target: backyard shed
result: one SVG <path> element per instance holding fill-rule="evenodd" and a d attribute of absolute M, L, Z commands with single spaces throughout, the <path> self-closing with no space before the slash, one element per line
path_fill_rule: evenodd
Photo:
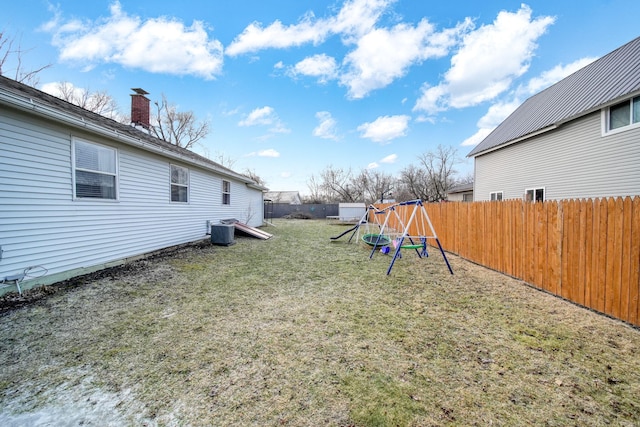
<path fill-rule="evenodd" d="M 366 212 L 366 205 L 363 203 L 339 203 L 339 221 L 359 221 Z"/>

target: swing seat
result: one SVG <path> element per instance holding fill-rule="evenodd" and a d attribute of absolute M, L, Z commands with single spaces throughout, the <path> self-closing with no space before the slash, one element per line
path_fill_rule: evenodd
<path fill-rule="evenodd" d="M 369 233 L 371 234 L 366 234 L 362 236 L 362 240 L 368 245 L 373 246 L 379 246 L 377 247 L 387 246 L 391 243 L 391 239 L 385 235 L 373 234 Z"/>
<path fill-rule="evenodd" d="M 412 244 L 410 245 L 400 245 L 401 249 L 420 249 L 424 248 L 424 245 L 422 244 Z"/>

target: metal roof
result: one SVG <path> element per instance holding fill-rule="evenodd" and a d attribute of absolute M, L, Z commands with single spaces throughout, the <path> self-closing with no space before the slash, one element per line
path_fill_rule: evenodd
<path fill-rule="evenodd" d="M 535 135 L 546 130 L 555 128 L 566 122 L 597 110 L 622 98 L 640 90 L 640 37 L 638 37 L 528 99 L 521 105 L 482 141 L 466 156 L 471 157 Z"/>

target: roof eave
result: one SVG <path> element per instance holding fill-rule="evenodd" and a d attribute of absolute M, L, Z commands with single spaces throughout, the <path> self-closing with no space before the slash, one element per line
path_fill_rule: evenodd
<path fill-rule="evenodd" d="M 177 152 L 164 149 L 160 145 L 156 145 L 146 142 L 141 138 L 136 138 L 113 129 L 93 123 L 73 114 L 61 111 L 23 96 L 8 91 L 0 90 L 0 103 L 13 108 L 23 111 L 28 112 L 53 121 L 64 124 L 112 139 L 137 148 L 190 164 L 209 170 L 226 177 L 233 178 L 248 185 L 256 185 L 258 189 L 264 189 L 254 181 L 241 174 L 183 155 Z"/>
<path fill-rule="evenodd" d="M 561 124 L 554 124 L 538 130 L 529 134 L 516 138 L 496 146 L 475 153 L 472 152 L 466 156 L 468 157 L 475 157 L 489 153 L 506 147 L 523 141 L 558 128 Z"/>

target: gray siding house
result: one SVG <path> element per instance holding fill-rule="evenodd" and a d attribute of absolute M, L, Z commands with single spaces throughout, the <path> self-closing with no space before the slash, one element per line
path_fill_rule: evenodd
<path fill-rule="evenodd" d="M 264 196 L 265 200 L 269 200 L 275 203 L 298 205 L 302 204 L 302 201 L 299 192 L 295 191 L 268 191 Z"/>
<path fill-rule="evenodd" d="M 467 183 L 455 186 L 450 189 L 447 194 L 447 201 L 452 202 L 473 202 L 473 183 Z"/>
<path fill-rule="evenodd" d="M 263 225 L 263 188 L 248 178 L 194 153 L 153 137 L 136 127 L 121 124 L 73 105 L 28 86 L 0 76 L 0 286 L 0 294 L 16 290 L 15 278 L 21 278 L 22 289 L 55 282 L 117 264 L 153 251 L 206 238 L 209 223 L 217 223 L 223 219 L 234 218 L 253 226 Z M 146 118 L 137 111 L 142 94 L 132 95 L 132 117 L 139 117 L 135 121 L 148 126 L 148 100 L 146 100 Z"/>
<path fill-rule="evenodd" d="M 475 171 L 474 188 L 474 201 L 520 199 L 537 201 L 559 199 L 640 195 L 640 37 L 628 43 L 528 99 L 467 155 L 474 158 Z"/>

